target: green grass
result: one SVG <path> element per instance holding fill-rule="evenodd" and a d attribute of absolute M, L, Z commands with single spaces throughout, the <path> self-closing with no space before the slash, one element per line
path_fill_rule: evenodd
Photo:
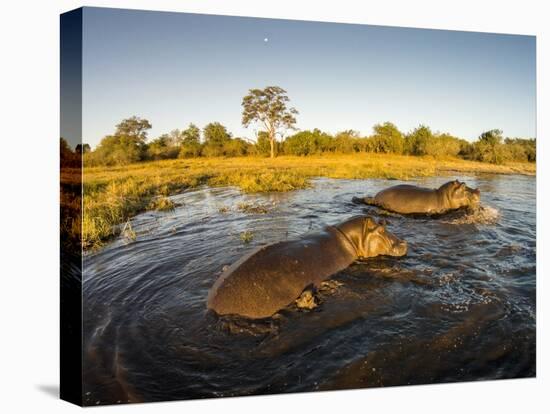
<path fill-rule="evenodd" d="M 254 234 L 250 231 L 246 230 L 248 231 L 243 232 L 240 234 L 240 238 L 243 243 L 248 244 L 253 240 L 254 236 Z"/>
<path fill-rule="evenodd" d="M 176 206 L 166 196 L 203 185 L 216 186 L 236 186 L 246 193 L 290 191 L 309 187 L 311 178 L 320 177 L 357 179 L 379 178 L 394 179 L 406 179 L 455 173 L 470 173 L 535 174 L 535 163 L 513 163 L 505 165 L 496 165 L 458 159 L 437 160 L 431 157 L 419 157 L 363 153 L 347 155 L 324 155 L 303 157 L 284 156 L 273 159 L 258 157 L 220 158 L 202 158 L 182 160 L 169 160 L 134 164 L 126 166 L 85 168 L 83 176 L 84 184 L 83 196 L 82 245 L 87 249 L 101 246 L 103 242 L 116 235 L 122 230 L 121 225 L 140 212 L 147 210 L 170 211 Z"/>

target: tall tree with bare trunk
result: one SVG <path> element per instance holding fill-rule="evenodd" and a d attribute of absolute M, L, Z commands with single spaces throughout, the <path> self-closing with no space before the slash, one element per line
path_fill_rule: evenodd
<path fill-rule="evenodd" d="M 263 127 L 268 135 L 271 147 L 270 152 L 271 158 L 275 158 L 275 151 L 276 135 L 287 129 L 293 129 L 296 122 L 295 116 L 299 113 L 294 107 L 287 108 L 289 99 L 285 90 L 277 86 L 269 86 L 263 89 L 250 89 L 248 95 L 244 96 L 242 102 L 243 109 L 242 118 L 242 122 L 243 126 L 248 127 L 251 123 L 256 122 Z"/>

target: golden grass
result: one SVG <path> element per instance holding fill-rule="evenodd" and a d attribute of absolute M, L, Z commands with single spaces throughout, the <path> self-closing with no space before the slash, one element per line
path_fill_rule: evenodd
<path fill-rule="evenodd" d="M 419 157 L 378 154 L 361 154 L 339 155 L 331 154 L 305 157 L 283 156 L 273 159 L 258 157 L 220 158 L 205 158 L 159 161 L 114 167 L 86 167 L 83 174 L 84 190 L 82 233 L 82 243 L 85 248 L 100 246 L 102 242 L 120 231 L 120 225 L 138 213 L 148 209 L 169 210 L 175 207 L 166 196 L 205 184 L 212 186 L 236 186 L 248 193 L 258 192 L 289 191 L 309 187 L 311 178 L 318 177 L 361 179 L 373 178 L 402 179 L 440 175 L 447 175 L 452 172 L 465 173 L 535 174 L 535 163 L 515 163 L 504 165 L 496 165 L 450 158 L 442 160 L 431 157 Z"/>
<path fill-rule="evenodd" d="M 166 211 L 171 211 L 175 209 L 175 203 L 171 201 L 168 197 L 162 195 L 158 197 L 157 197 L 152 200 L 151 201 L 147 207 L 147 210 Z"/>

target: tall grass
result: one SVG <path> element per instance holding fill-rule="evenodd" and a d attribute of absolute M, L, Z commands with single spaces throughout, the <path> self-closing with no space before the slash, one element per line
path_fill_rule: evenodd
<path fill-rule="evenodd" d="M 263 192 L 280 192 L 306 188 L 310 185 L 310 178 L 317 177 L 360 179 L 374 178 L 407 179 L 444 174 L 454 171 L 462 173 L 515 173 L 534 174 L 536 165 L 527 163 L 496 165 L 452 158 L 441 160 L 430 157 L 418 157 L 381 154 L 362 154 L 346 155 L 325 155 L 304 157 L 286 156 L 271 159 L 259 157 L 183 159 L 148 162 L 116 167 L 93 167 L 84 169 L 82 240 L 84 248 L 100 247 L 103 242 L 121 231 L 121 225 L 140 212 L 151 209 L 166 211 L 174 208 L 173 204 L 166 196 L 206 184 L 212 186 L 235 186 L 248 193 Z"/>

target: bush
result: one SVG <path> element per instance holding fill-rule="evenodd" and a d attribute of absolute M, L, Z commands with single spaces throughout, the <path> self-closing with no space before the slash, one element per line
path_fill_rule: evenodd
<path fill-rule="evenodd" d="M 285 139 L 283 145 L 284 153 L 291 155 L 310 155 L 328 150 L 332 145 L 333 138 L 329 135 L 315 128 L 312 132 L 308 130 L 299 132 Z"/>
<path fill-rule="evenodd" d="M 433 134 L 430 128 L 424 125 L 420 125 L 405 137 L 405 153 L 412 155 L 418 155 L 420 156 L 428 154 L 428 149 L 434 138 Z"/>
<path fill-rule="evenodd" d="M 210 144 L 205 144 L 202 148 L 201 154 L 206 157 L 216 157 L 223 156 L 223 147 L 218 145 Z"/>
<path fill-rule="evenodd" d="M 85 154 L 85 161 L 89 165 L 105 165 L 109 166 L 118 165 L 125 165 L 140 161 L 143 157 L 146 148 L 135 137 L 125 136 L 111 135 L 103 138 L 95 151 Z"/>
<path fill-rule="evenodd" d="M 202 152 L 202 146 L 201 144 L 197 142 L 198 143 L 183 143 L 180 148 L 180 150 L 178 156 L 180 158 L 193 158 L 201 156 Z"/>
<path fill-rule="evenodd" d="M 180 150 L 177 140 L 175 143 L 173 138 L 166 134 L 164 134 L 158 138 L 147 145 L 146 154 L 146 158 L 150 160 L 154 160 L 169 159 L 177 158 Z"/>
<path fill-rule="evenodd" d="M 439 134 L 432 136 L 431 140 L 429 141 L 425 151 L 426 154 L 436 157 L 456 157 L 460 152 L 463 144 L 468 142 L 455 137 L 445 133 L 443 134 Z"/>
<path fill-rule="evenodd" d="M 239 138 L 235 138 L 237 139 L 232 139 L 228 141 L 223 145 L 222 149 L 223 155 L 230 157 L 244 156 L 248 153 L 249 145 L 247 142 Z"/>
<path fill-rule="evenodd" d="M 358 132 L 351 130 L 341 132 L 337 133 L 332 142 L 332 148 L 334 152 L 341 153 L 352 153 L 357 151 Z"/>
<path fill-rule="evenodd" d="M 530 162 L 536 162 L 536 139 L 507 138 L 505 140 L 505 144 L 513 155 L 515 160 L 522 160 L 524 159 Z"/>
<path fill-rule="evenodd" d="M 374 131 L 374 135 L 370 137 L 372 152 L 383 153 L 389 153 L 402 154 L 404 150 L 404 139 L 402 134 L 395 125 L 389 122 L 385 122 L 384 124 L 377 124 L 373 127 Z"/>

